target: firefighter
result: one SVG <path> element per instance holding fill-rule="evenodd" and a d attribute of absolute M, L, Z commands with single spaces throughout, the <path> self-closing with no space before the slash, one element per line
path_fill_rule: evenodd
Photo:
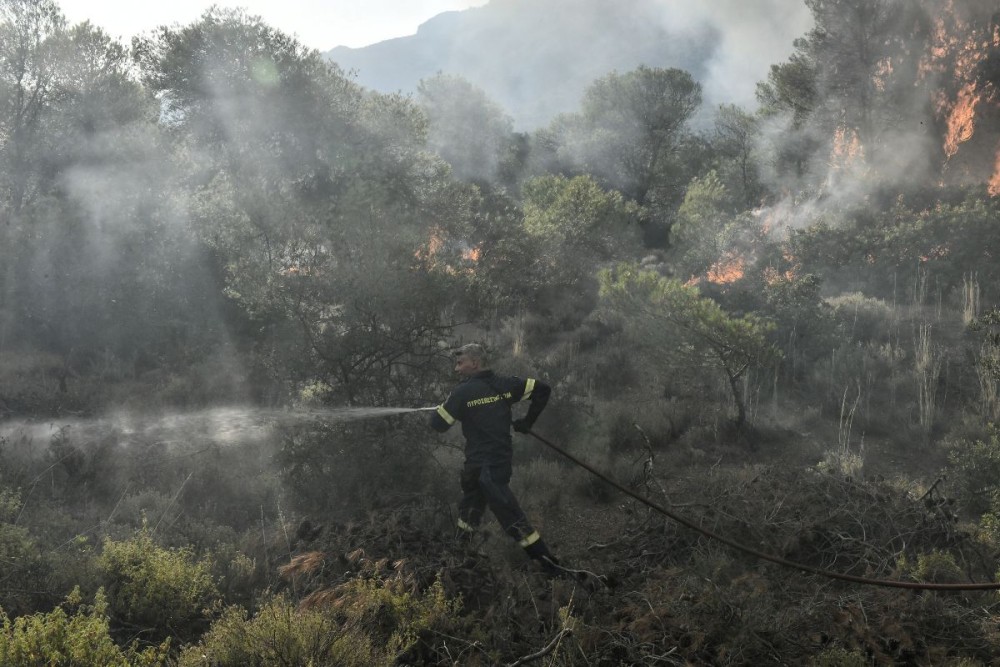
<path fill-rule="evenodd" d="M 545 572 L 554 576 L 565 572 L 539 535 L 532 527 L 508 485 L 511 477 L 513 452 L 511 430 L 528 433 L 547 403 L 551 388 L 540 380 L 498 375 L 491 370 L 483 346 L 472 342 L 454 351 L 455 371 L 464 379 L 431 417 L 431 428 L 444 433 L 457 421 L 462 422 L 462 432 L 466 440 L 464 465 L 461 475 L 462 498 L 459 504 L 459 537 L 467 541 L 473 536 L 488 506 L 506 533 L 519 543 L 529 557 L 538 561 Z M 512 405 L 522 400 L 530 401 L 526 416 L 512 421 Z"/>

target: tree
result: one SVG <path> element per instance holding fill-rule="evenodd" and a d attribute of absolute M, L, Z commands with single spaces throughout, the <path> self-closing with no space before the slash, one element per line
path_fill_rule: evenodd
<path fill-rule="evenodd" d="M 711 369 L 722 373 L 725 378 L 737 411 L 735 425 L 740 429 L 747 423 L 747 408 L 741 384 L 748 370 L 764 365 L 779 353 L 765 338 L 773 325 L 753 314 L 733 317 L 724 312 L 719 305 L 710 299 L 701 297 L 697 289 L 631 265 L 620 265 L 616 268 L 603 270 L 600 275 L 601 293 L 613 309 L 635 319 L 632 325 L 633 345 L 661 363 L 671 364 L 682 363 L 694 368 Z"/>
<path fill-rule="evenodd" d="M 41 2 L 7 2 L 2 29 L 9 37 L 2 42 L 0 162 L 0 214 L 9 224 L 0 225 L 0 255 L 5 287 L 0 294 L 0 341 L 11 348 L 37 351 L 60 360 L 60 390 L 67 392 L 67 376 L 95 363 L 98 357 L 133 370 L 140 359 L 194 356 L 217 331 L 211 278 L 187 228 L 180 221 L 176 182 L 157 121 L 158 105 L 137 82 L 127 50 L 89 22 L 67 27 L 55 7 Z"/>
<path fill-rule="evenodd" d="M 720 170 L 736 194 L 736 198 L 745 208 L 758 206 L 761 193 L 760 181 L 758 172 L 756 143 L 759 139 L 760 121 L 758 117 L 749 113 L 735 105 L 721 105 L 717 113 L 715 123 L 715 147 L 722 159 Z"/>
<path fill-rule="evenodd" d="M 545 176 L 529 181 L 524 187 L 524 229 L 530 239 L 541 267 L 540 276 L 543 294 L 549 296 L 541 303 L 560 304 L 565 301 L 566 290 L 572 290 L 577 297 L 594 292 L 596 275 L 601 265 L 615 259 L 638 246 L 637 207 L 614 191 L 605 191 L 590 177 Z M 579 305 L 585 302 L 577 299 L 573 302 Z"/>
<path fill-rule="evenodd" d="M 893 114 L 896 110 L 892 104 L 887 104 L 892 87 L 892 70 L 888 63 L 905 45 L 899 27 L 904 19 L 905 4 L 899 0 L 805 0 L 817 23 L 810 35 L 810 49 L 818 68 L 817 84 L 833 121 L 856 132 L 870 160 L 878 146 L 879 135 L 890 119 L 882 114 Z"/>
<path fill-rule="evenodd" d="M 785 63 L 771 65 L 767 80 L 757 84 L 756 96 L 761 106 L 761 113 L 766 116 L 782 113 L 791 113 L 793 127 L 801 128 L 817 105 L 817 66 L 805 40 L 797 39 L 794 43 L 796 50 Z"/>
<path fill-rule="evenodd" d="M 458 75 L 439 74 L 421 81 L 418 86 L 418 102 L 429 117 L 428 147 L 447 161 L 459 179 L 491 184 L 497 179 L 501 167 L 513 147 L 513 124 L 511 118 L 480 89 Z"/>
<path fill-rule="evenodd" d="M 727 237 L 732 235 L 733 225 L 732 202 L 726 188 L 714 170 L 702 177 L 693 179 L 687 189 L 683 202 L 678 209 L 676 221 L 671 229 L 673 248 L 680 256 L 680 269 L 687 275 L 701 275 L 723 256 L 729 245 Z"/>
<path fill-rule="evenodd" d="M 883 167 L 879 175 L 893 177 L 902 165 L 895 152 L 905 152 L 913 146 L 914 131 L 928 134 L 932 126 L 926 79 L 920 72 L 921 53 L 928 37 L 930 22 L 921 4 L 890 0 L 806 0 L 816 25 L 805 37 L 795 41 L 795 52 L 785 64 L 773 65 L 767 81 L 758 85 L 757 94 L 764 114 L 773 123 L 785 123 L 772 131 L 783 133 L 776 144 L 774 161 L 780 176 L 794 169 L 794 176 L 812 187 L 824 187 L 831 168 L 842 169 L 849 163 L 859 168 Z"/>
<path fill-rule="evenodd" d="M 701 88 L 688 72 L 677 69 L 650 68 L 642 66 L 626 74 L 611 73 L 591 84 L 584 93 L 581 114 L 563 119 L 562 151 L 570 156 L 569 162 L 579 164 L 581 168 L 599 178 L 604 184 L 621 190 L 641 205 L 646 202 L 654 188 L 666 185 L 672 169 L 678 168 L 677 158 L 687 122 L 701 103 Z"/>
<path fill-rule="evenodd" d="M 57 5 L 50 0 L 3 0 L 0 4 L 0 161 L 0 183 L 7 217 L 17 215 L 36 194 L 35 179 L 38 175 L 34 159 L 45 119 L 45 112 L 50 102 L 55 56 L 64 37 L 65 20 Z"/>
<path fill-rule="evenodd" d="M 226 293 L 256 320 L 265 333 L 260 356 L 275 380 L 289 390 L 319 381 L 330 389 L 325 399 L 369 404 L 414 399 L 422 391 L 418 381 L 434 360 L 437 340 L 448 330 L 442 315 L 452 296 L 447 286 L 458 281 L 436 240 L 446 238 L 468 218 L 468 188 L 450 182 L 445 164 L 425 149 L 427 118 L 407 97 L 366 92 L 314 52 L 244 12 L 212 9 L 190 27 L 165 28 L 137 48 L 146 81 L 165 101 L 164 113 L 177 137 L 177 157 L 189 162 L 194 202 L 192 214 L 204 240 L 213 246 L 226 264 Z"/>
<path fill-rule="evenodd" d="M 770 125 L 778 124 L 779 137 L 771 146 L 772 153 L 767 159 L 779 178 L 790 172 L 797 180 L 807 176 L 810 160 L 820 145 L 809 122 L 820 100 L 817 81 L 817 66 L 806 40 L 799 39 L 795 42 L 796 50 L 786 63 L 771 65 L 767 80 L 757 84 L 756 96 L 760 106 L 759 112 L 763 123 Z"/>

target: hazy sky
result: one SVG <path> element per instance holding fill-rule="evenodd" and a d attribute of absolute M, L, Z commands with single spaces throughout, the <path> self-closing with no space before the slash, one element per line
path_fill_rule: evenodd
<path fill-rule="evenodd" d="M 86 20 L 103 29 L 113 37 L 120 38 L 127 42 L 135 35 L 165 24 L 194 22 L 212 3 L 224 7 L 242 7 L 252 14 L 261 16 L 267 24 L 297 37 L 304 45 L 323 51 L 339 46 L 360 47 L 387 39 L 413 34 L 421 23 L 442 12 L 484 5 L 487 0 L 246 0 L 233 2 L 205 0 L 169 0 L 165 2 L 137 2 L 133 0 L 56 0 L 70 23 L 77 23 Z"/>

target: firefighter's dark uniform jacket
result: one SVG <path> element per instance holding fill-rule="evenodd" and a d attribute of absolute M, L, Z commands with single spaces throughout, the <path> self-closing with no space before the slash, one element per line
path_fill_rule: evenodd
<path fill-rule="evenodd" d="M 439 432 L 444 432 L 457 421 L 461 421 L 463 434 L 466 440 L 465 457 L 466 467 L 498 466 L 509 466 L 512 458 L 511 405 L 522 400 L 531 400 L 525 419 L 530 427 L 548 402 L 550 387 L 539 380 L 497 375 L 492 370 L 484 370 L 469 378 L 457 386 L 432 417 L 431 426 Z"/>

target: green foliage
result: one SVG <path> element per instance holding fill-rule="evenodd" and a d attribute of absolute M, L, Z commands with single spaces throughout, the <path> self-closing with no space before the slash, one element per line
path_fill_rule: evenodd
<path fill-rule="evenodd" d="M 984 438 L 962 439 L 951 446 L 948 458 L 949 477 L 959 493 L 959 497 L 965 507 L 972 512 L 980 513 L 990 507 L 993 498 L 1000 497 L 998 493 L 998 480 L 1000 480 L 1000 429 L 991 423 L 988 427 Z"/>
<path fill-rule="evenodd" d="M 1000 277 L 992 258 L 1000 249 L 1000 210 L 994 200 L 971 195 L 957 203 L 939 202 L 928 208 L 911 207 L 900 200 L 885 211 L 860 210 L 847 215 L 843 221 L 817 219 L 809 227 L 791 231 L 787 251 L 811 272 L 824 277 L 824 282 L 838 285 L 844 293 L 854 291 L 897 305 L 928 305 L 935 300 L 942 300 L 957 308 L 963 308 L 964 290 L 973 282 L 981 304 L 992 303 L 998 298 L 994 286 Z"/>
<path fill-rule="evenodd" d="M 467 288 L 466 297 L 455 303 L 471 317 L 478 317 L 485 313 L 511 314 L 519 311 L 534 300 L 545 279 L 545 265 L 540 260 L 540 250 L 524 229 L 524 216 L 519 202 L 506 194 L 493 191 L 483 193 L 471 201 L 474 216 L 467 229 L 462 231 L 465 241 L 471 251 L 462 260 L 475 255 L 474 267 L 463 273 Z M 459 266 L 469 266 L 467 261 L 455 262 Z"/>
<path fill-rule="evenodd" d="M 994 307 L 980 317 L 972 319 L 967 327 L 974 341 L 973 354 L 975 370 L 979 380 L 980 398 L 980 413 L 988 419 L 994 420 L 1000 418 L 1000 309 Z"/>
<path fill-rule="evenodd" d="M 5 608 L 12 613 L 21 613 L 32 610 L 38 604 L 48 569 L 36 542 L 25 528 L 5 521 L 0 523 L 0 594 Z"/>
<path fill-rule="evenodd" d="M 396 664 L 409 651 L 415 650 L 421 637 L 430 630 L 446 631 L 454 621 L 459 605 L 447 599 L 440 582 L 433 583 L 428 590 L 420 594 L 411 593 L 396 580 L 358 577 L 332 590 L 313 594 L 311 603 L 297 607 L 284 596 L 278 596 L 265 603 L 251 618 L 243 608 L 229 607 L 199 642 L 183 652 L 178 663 L 183 667 L 204 664 L 205 660 L 220 667 L 281 664 L 296 665 L 338 665 L 363 667 Z"/>
<path fill-rule="evenodd" d="M 399 419 L 339 424 L 319 423 L 300 428 L 287 429 L 281 433 L 281 448 L 276 457 L 285 487 L 291 491 L 294 509 L 307 513 L 321 513 L 346 510 L 359 512 L 386 502 L 396 495 L 425 492 L 432 483 L 432 461 L 421 444 L 434 436 L 430 430 L 415 433 L 423 424 L 414 424 L 414 416 L 405 416 Z"/>
<path fill-rule="evenodd" d="M 847 334 L 849 340 L 863 342 L 885 343 L 889 341 L 892 333 L 892 319 L 896 317 L 891 306 L 882 299 L 866 296 L 860 293 L 854 292 L 842 294 L 827 300 L 839 330 Z"/>
<path fill-rule="evenodd" d="M 12 489 L 4 487 L 0 487 L 0 523 L 13 523 L 16 519 L 19 512 L 22 506 L 21 495 L 19 490 Z"/>
<path fill-rule="evenodd" d="M 544 176 L 530 181 L 524 186 L 524 227 L 533 242 L 538 248 L 538 253 L 549 265 L 545 278 L 550 283 L 572 286 L 584 278 L 593 277 L 599 264 L 620 255 L 626 250 L 635 248 L 637 244 L 636 206 L 623 200 L 621 193 L 603 190 L 591 177 Z"/>
<path fill-rule="evenodd" d="M 211 575 L 211 562 L 206 558 L 197 561 L 191 548 L 165 549 L 155 543 L 146 526 L 133 538 L 123 541 L 105 540 L 99 562 L 107 590 L 109 609 L 114 619 L 142 629 L 154 637 L 179 636 L 186 639 L 193 638 L 206 626 L 213 607 L 218 603 L 218 592 Z"/>
<path fill-rule="evenodd" d="M 711 171 L 703 177 L 693 179 L 688 186 L 684 200 L 677 212 L 678 219 L 672 228 L 672 233 L 677 242 L 695 245 L 719 232 L 725 223 L 725 214 L 733 208 L 726 191 L 726 188 L 715 171 Z"/>
<path fill-rule="evenodd" d="M 263 604 L 253 617 L 249 618 L 246 610 L 239 607 L 228 607 L 197 644 L 183 651 L 177 663 L 183 667 L 204 665 L 207 657 L 211 664 L 221 667 L 239 667 L 245 665 L 267 665 L 276 664 L 299 665 L 366 665 L 361 657 L 370 647 L 356 646 L 357 637 L 339 633 L 335 616 L 325 611 L 316 609 L 299 610 L 288 600 L 279 596 Z"/>
<path fill-rule="evenodd" d="M 816 71 L 817 66 L 810 55 L 805 49 L 805 42 L 796 41 L 797 50 L 785 63 L 771 65 L 766 81 L 757 83 L 756 97 L 762 106 L 764 116 L 782 113 L 791 113 L 795 129 L 801 127 L 817 104 Z"/>
<path fill-rule="evenodd" d="M 678 193 L 670 192 L 665 197 L 657 191 L 671 191 L 675 188 L 677 172 L 684 172 L 684 165 L 677 158 L 678 148 L 685 138 L 684 130 L 688 120 L 701 103 L 701 87 L 687 71 L 672 69 L 641 67 L 626 73 L 613 72 L 593 82 L 584 93 L 581 113 L 555 120 L 553 132 L 565 161 L 598 178 L 603 184 L 621 190 L 630 198 L 642 205 L 655 196 L 672 200 Z"/>
<path fill-rule="evenodd" d="M 821 279 L 815 274 L 788 274 L 781 276 L 774 276 L 767 280 L 763 289 L 763 300 L 758 310 L 759 314 L 768 317 L 776 324 L 771 337 L 782 352 L 787 375 L 796 380 L 802 377 L 806 369 L 812 367 L 838 343 L 841 332 L 835 312 L 821 296 Z"/>
<path fill-rule="evenodd" d="M 166 666 L 170 641 L 166 639 L 158 646 L 140 649 L 134 644 L 123 650 L 115 643 L 110 634 L 107 602 L 102 591 L 98 591 L 93 605 L 83 605 L 79 589 L 75 589 L 64 604 L 50 612 L 21 616 L 12 620 L 0 608 L 0 664 L 11 667 L 30 667 L 40 665 L 52 667 L 147 667 Z"/>
<path fill-rule="evenodd" d="M 966 575 L 957 562 L 954 555 L 948 552 L 935 549 L 928 553 L 922 553 L 917 556 L 916 563 L 911 563 L 906 557 L 901 557 L 898 563 L 898 569 L 903 573 L 913 577 L 916 581 L 935 583 L 957 583 L 966 580 Z"/>
<path fill-rule="evenodd" d="M 746 419 L 746 407 L 739 383 L 749 369 L 765 365 L 779 353 L 767 340 L 767 334 L 774 325 L 751 313 L 738 317 L 730 316 L 712 299 L 701 297 L 697 289 L 634 266 L 622 265 L 614 269 L 603 270 L 600 275 L 602 296 L 620 312 L 636 317 L 635 344 L 647 354 L 664 364 L 682 363 L 721 372 L 725 378 L 737 407 L 736 425 L 742 426 Z"/>
<path fill-rule="evenodd" d="M 759 171 L 760 149 L 756 148 L 760 140 L 760 118 L 735 105 L 722 105 L 718 110 L 715 123 L 715 140 L 712 147 L 718 152 L 719 173 L 730 191 L 734 193 L 733 199 L 745 208 L 753 208 L 757 206 L 762 193 Z"/>
<path fill-rule="evenodd" d="M 693 179 L 687 189 L 684 199 L 677 212 L 677 218 L 671 229 L 671 241 L 682 255 L 680 262 L 682 273 L 686 275 L 699 275 L 708 270 L 730 247 L 737 228 L 732 213 L 733 207 L 726 188 L 714 170 L 702 177 Z"/>
<path fill-rule="evenodd" d="M 47 597 L 44 590 L 51 573 L 50 566 L 36 541 L 25 526 L 17 525 L 23 505 L 20 491 L 0 486 L 0 598 L 6 611 L 15 615 L 32 611 Z"/>

